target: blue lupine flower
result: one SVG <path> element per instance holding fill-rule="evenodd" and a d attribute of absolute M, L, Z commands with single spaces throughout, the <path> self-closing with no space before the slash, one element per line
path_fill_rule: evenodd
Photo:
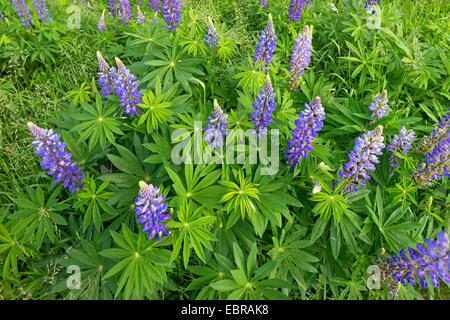
<path fill-rule="evenodd" d="M 50 18 L 48 10 L 46 4 L 45 0 L 33 0 L 34 7 L 36 11 L 38 17 L 41 22 L 51 22 L 52 19 Z"/>
<path fill-rule="evenodd" d="M 343 180 L 346 181 L 344 189 L 352 192 L 357 191 L 358 187 L 365 188 L 365 179 L 369 180 L 371 178 L 367 170 L 374 171 L 375 169 L 375 164 L 379 162 L 377 155 L 382 155 L 382 150 L 385 146 L 383 143 L 384 139 L 383 134 L 383 128 L 381 125 L 371 131 L 368 131 L 360 137 L 356 138 L 354 149 L 350 151 L 348 155 L 351 160 L 343 164 L 343 170 L 338 171 L 341 179 L 338 183 Z"/>
<path fill-rule="evenodd" d="M 399 163 L 401 163 L 401 159 L 400 159 L 393 153 L 396 151 L 400 151 L 407 156 L 408 150 L 412 148 L 412 143 L 415 139 L 415 133 L 413 129 L 407 130 L 403 125 L 399 131 L 399 135 L 394 135 L 394 136 L 391 142 L 387 147 L 387 150 L 392 151 L 392 153 L 390 156 L 390 167 L 399 167 Z"/>
<path fill-rule="evenodd" d="M 372 118 L 382 119 L 385 115 L 386 116 L 388 108 L 389 108 L 387 96 L 387 91 L 385 90 L 381 95 L 377 95 L 374 100 L 374 101 L 369 104 L 369 110 L 374 111 L 371 115 Z"/>
<path fill-rule="evenodd" d="M 121 15 L 124 25 L 126 26 L 128 25 L 128 21 L 130 21 L 133 19 L 132 14 L 130 3 L 130 1 L 128 0 L 120 0 L 120 7 Z"/>
<path fill-rule="evenodd" d="M 266 9 L 267 9 L 268 4 L 268 0 L 260 0 L 259 5 Z"/>
<path fill-rule="evenodd" d="M 400 282 L 405 286 L 407 282 L 415 286 L 417 277 L 423 289 L 426 288 L 428 284 L 426 279 L 426 275 L 430 277 L 432 285 L 436 287 L 440 287 L 440 280 L 450 284 L 450 277 L 449 240 L 448 236 L 445 232 L 440 231 L 437 236 L 436 240 L 426 238 L 427 247 L 420 243 L 416 245 L 416 250 L 409 247 L 409 257 L 404 249 L 400 249 L 399 256 L 396 252 L 391 258 L 387 257 L 386 260 L 379 258 L 378 264 L 382 272 L 383 281 L 388 289 L 390 297 L 397 296 L 398 286 L 393 286 L 394 281 Z"/>
<path fill-rule="evenodd" d="M 258 140 L 261 134 L 266 135 L 267 133 L 267 125 L 273 122 L 272 114 L 275 109 L 276 105 L 276 94 L 273 89 L 269 75 L 267 75 L 266 83 L 264 88 L 261 88 L 260 93 L 255 95 L 256 101 L 252 105 L 255 111 L 249 115 L 253 118 L 252 122 L 256 132 Z"/>
<path fill-rule="evenodd" d="M 106 30 L 106 24 L 104 18 L 105 11 L 104 9 L 98 23 L 98 30 L 101 32 Z"/>
<path fill-rule="evenodd" d="M 258 38 L 258 43 L 255 48 L 255 54 L 253 60 L 254 63 L 264 63 L 261 70 L 269 71 L 269 63 L 273 60 L 273 56 L 276 48 L 276 42 L 277 37 L 275 34 L 272 17 L 269 13 L 268 22 L 266 27 L 261 33 L 261 34 Z"/>
<path fill-rule="evenodd" d="M 33 122 L 28 122 L 27 125 L 35 139 L 32 143 L 32 145 L 36 146 L 35 154 L 43 157 L 40 164 L 44 170 L 49 170 L 47 175 L 52 175 L 56 174 L 53 178 L 55 182 L 63 181 L 63 186 L 69 189 L 70 193 L 74 193 L 80 189 L 84 184 L 81 180 L 84 178 L 84 173 L 79 166 L 77 168 L 77 161 L 71 161 L 72 154 L 65 151 L 65 143 L 60 141 L 60 135 L 54 133 L 52 129 L 43 129 L 37 126 Z"/>
<path fill-rule="evenodd" d="M 125 66 L 120 59 L 116 57 L 117 71 L 113 79 L 114 87 L 114 91 L 120 99 L 120 106 L 124 106 L 125 108 L 124 112 L 128 114 L 133 117 L 135 113 L 141 114 L 141 112 L 136 105 L 143 103 L 140 98 L 141 98 L 142 94 L 138 89 L 139 81 L 134 81 L 136 80 L 136 76 L 130 73 L 130 72 Z"/>
<path fill-rule="evenodd" d="M 297 38 L 295 42 L 293 51 L 291 55 L 290 74 L 290 81 L 289 83 L 291 90 L 297 90 L 304 70 L 307 67 L 311 60 L 312 50 L 312 31 L 309 26 L 305 26 L 305 27 L 301 33 L 298 33 Z"/>
<path fill-rule="evenodd" d="M 99 51 L 97 51 L 97 60 L 98 58 L 100 72 L 98 73 L 99 77 L 99 84 L 101 88 L 101 92 L 104 97 L 108 97 L 110 94 L 114 92 L 114 80 L 116 77 L 116 71 L 115 67 L 110 67 L 106 61 L 104 59 Z"/>
<path fill-rule="evenodd" d="M 148 5 L 149 6 L 151 6 L 154 12 L 155 11 L 157 13 L 161 13 L 161 5 L 159 0 L 149 0 Z"/>
<path fill-rule="evenodd" d="M 119 9 L 119 5 L 118 0 L 108 0 L 109 8 L 109 16 L 117 16 Z"/>
<path fill-rule="evenodd" d="M 449 133 L 450 119 L 450 112 L 442 119 L 431 133 L 429 137 L 424 137 L 421 142 L 421 146 L 417 150 L 425 155 L 425 162 L 418 162 L 418 169 L 413 171 L 413 178 L 417 184 L 431 186 L 433 180 L 439 180 L 443 177 L 450 177 L 450 137 Z"/>
<path fill-rule="evenodd" d="M 228 115 L 223 112 L 218 103 L 216 99 L 214 99 L 214 110 L 212 113 L 214 117 L 208 117 L 209 125 L 205 127 L 205 134 L 204 138 L 209 144 L 213 149 L 217 146 L 223 146 L 223 140 L 222 136 L 227 134 L 226 127 L 228 126 L 228 122 L 226 122 Z"/>
<path fill-rule="evenodd" d="M 138 5 L 137 8 L 138 14 L 137 21 L 140 25 L 141 24 L 145 22 L 146 20 L 145 16 L 144 16 L 139 7 Z"/>
<path fill-rule="evenodd" d="M 303 10 L 305 10 L 309 7 L 310 1 L 311 0 L 292 0 L 289 7 L 289 12 L 288 19 L 292 21 L 299 21 L 301 18 Z"/>
<path fill-rule="evenodd" d="M 5 18 L 5 16 L 3 12 L 1 10 L 0 13 L 0 20 L 4 20 Z"/>
<path fill-rule="evenodd" d="M 179 0 L 162 0 L 162 5 L 165 18 L 164 19 L 168 24 L 168 29 L 171 30 L 175 30 L 178 28 L 181 18 L 180 11 L 182 7 L 182 5 Z"/>
<path fill-rule="evenodd" d="M 33 25 L 32 21 L 32 17 L 26 4 L 25 0 L 11 0 L 16 12 L 22 23 L 24 27 L 29 28 L 31 28 Z"/>
<path fill-rule="evenodd" d="M 208 18 L 209 22 L 208 31 L 207 35 L 205 35 L 205 43 L 210 47 L 208 48 L 216 47 L 218 42 L 219 42 L 219 36 L 213 23 L 210 17 Z"/>
<path fill-rule="evenodd" d="M 288 165 L 292 168 L 293 172 L 295 170 L 295 166 L 301 162 L 301 157 L 306 158 L 309 151 L 313 151 L 312 143 L 314 138 L 318 136 L 318 131 L 320 131 L 323 126 L 323 121 L 325 118 L 325 112 L 323 106 L 322 106 L 320 97 L 317 97 L 311 101 L 310 105 L 305 103 L 305 109 L 299 113 L 299 118 L 295 122 L 296 128 L 292 130 L 293 139 L 286 141 L 290 149 L 286 150 L 285 154 Z"/>
<path fill-rule="evenodd" d="M 156 234 L 160 243 L 164 234 L 167 238 L 169 235 L 168 226 L 160 223 L 169 219 L 171 215 L 167 210 L 168 205 L 164 203 L 165 197 L 164 193 L 158 196 L 160 189 L 150 184 L 148 184 L 140 180 L 139 185 L 140 189 L 137 197 L 135 200 L 136 207 L 134 211 L 139 215 L 137 222 L 144 223 L 143 232 L 149 232 L 148 239 L 153 239 Z"/>
<path fill-rule="evenodd" d="M 380 0 L 366 0 L 365 7 L 366 12 L 368 13 L 375 14 L 376 12 L 376 5 L 380 5 Z"/>

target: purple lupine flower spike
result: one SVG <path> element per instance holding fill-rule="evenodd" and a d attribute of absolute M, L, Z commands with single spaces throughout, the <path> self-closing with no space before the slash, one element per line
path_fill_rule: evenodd
<path fill-rule="evenodd" d="M 208 18 L 209 22 L 208 31 L 207 35 L 205 35 L 205 44 L 206 44 L 210 47 L 208 48 L 216 47 L 219 41 L 219 36 L 213 23 L 210 17 Z"/>
<path fill-rule="evenodd" d="M 161 13 L 161 5 L 159 0 L 149 0 L 148 5 L 149 6 L 151 6 L 154 12 L 155 11 L 157 13 Z"/>
<path fill-rule="evenodd" d="M 27 125 L 35 139 L 32 143 L 32 145 L 36 146 L 35 154 L 42 157 L 41 163 L 40 163 L 43 169 L 48 170 L 48 175 L 52 175 L 56 174 L 53 178 L 55 182 L 63 181 L 63 186 L 69 189 L 70 193 L 74 193 L 80 189 L 85 184 L 81 181 L 84 177 L 84 173 L 79 166 L 77 168 L 77 161 L 71 161 L 72 154 L 65 151 L 65 143 L 60 141 L 60 135 L 54 133 L 52 129 L 43 129 L 37 126 L 33 122 L 28 122 Z"/>
<path fill-rule="evenodd" d="M 412 177 L 417 185 L 426 185 L 431 186 L 433 180 L 439 180 L 445 177 L 450 177 L 450 137 L 449 133 L 450 119 L 450 113 L 448 113 L 438 124 L 432 132 L 421 140 L 420 145 L 417 149 L 418 152 L 425 155 L 425 161 L 419 162 L 418 165 L 418 169 L 414 170 L 412 174 Z"/>
<path fill-rule="evenodd" d="M 298 34 L 295 42 L 293 51 L 291 55 L 290 74 L 290 80 L 289 84 L 291 90 L 298 90 L 298 89 L 304 69 L 307 67 L 310 62 L 312 53 L 312 27 L 306 26 L 305 27 L 302 32 Z"/>
<path fill-rule="evenodd" d="M 254 119 L 252 120 L 257 136 L 258 140 L 261 134 L 266 135 L 267 133 L 267 125 L 273 122 L 272 114 L 275 109 L 276 105 L 276 94 L 273 89 L 269 74 L 267 77 L 265 87 L 260 89 L 260 94 L 255 95 L 256 101 L 252 105 L 255 111 L 249 115 Z"/>
<path fill-rule="evenodd" d="M 309 7 L 310 1 L 311 0 L 292 0 L 289 7 L 289 12 L 288 19 L 292 21 L 298 21 L 300 20 L 302 16 L 303 10 L 305 10 Z"/>
<path fill-rule="evenodd" d="M 169 31 L 170 30 L 176 30 L 179 26 L 179 25 L 181 18 L 180 11 L 182 7 L 182 3 L 178 0 L 162 0 L 162 4 L 164 16 L 165 16 L 164 20 L 167 22 Z"/>
<path fill-rule="evenodd" d="M 45 0 L 33 0 L 34 7 L 36 11 L 38 17 L 40 22 L 51 22 L 52 20 L 49 15 Z"/>
<path fill-rule="evenodd" d="M 0 20 L 4 20 L 5 18 L 5 16 L 3 12 L 1 10 L 0 13 Z"/>
<path fill-rule="evenodd" d="M 25 0 L 11 0 L 15 10 L 24 27 L 27 28 L 31 28 L 33 25 L 32 21 L 32 17 L 26 4 Z"/>
<path fill-rule="evenodd" d="M 104 97 L 108 97 L 110 94 L 114 92 L 114 81 L 116 77 L 116 71 L 115 67 L 110 67 L 106 61 L 104 59 L 99 51 L 97 51 L 97 57 L 99 64 L 99 68 L 100 72 L 98 73 L 99 77 L 99 84 L 101 87 L 101 92 Z"/>
<path fill-rule="evenodd" d="M 258 38 L 258 43 L 255 48 L 255 54 L 253 60 L 254 63 L 264 63 L 261 70 L 269 71 L 268 65 L 273 59 L 274 54 L 276 47 L 276 42 L 277 37 L 275 33 L 273 22 L 271 14 L 269 14 L 268 18 L 268 22 L 266 28 L 262 31 L 260 36 Z"/>
<path fill-rule="evenodd" d="M 301 163 L 301 157 L 307 158 L 308 152 L 313 150 L 312 143 L 314 138 L 318 136 L 318 133 L 323 126 L 323 121 L 325 118 L 325 112 L 323 106 L 322 106 L 320 97 L 317 97 L 311 101 L 310 105 L 305 103 L 305 109 L 299 113 L 299 119 L 295 120 L 296 128 L 291 131 L 294 139 L 286 141 L 290 149 L 286 150 L 285 154 L 288 165 L 294 171 L 297 164 Z"/>
<path fill-rule="evenodd" d="M 375 14 L 376 12 L 376 5 L 380 5 L 380 0 L 366 0 L 365 7 L 366 12 L 368 13 Z"/>
<path fill-rule="evenodd" d="M 109 8 L 109 16 L 114 16 L 114 17 L 118 15 L 119 7 L 119 5 L 118 0 L 108 0 Z"/>
<path fill-rule="evenodd" d="M 150 184 L 148 184 L 140 180 L 139 185 L 140 189 L 137 197 L 135 200 L 136 207 L 134 211 L 139 215 L 137 222 L 144 223 L 143 232 L 149 232 L 148 239 L 153 239 L 156 234 L 160 243 L 164 234 L 167 238 L 169 235 L 168 226 L 160 223 L 169 219 L 171 215 L 167 210 L 168 205 L 164 203 L 165 197 L 164 193 L 158 196 L 160 189 Z"/>
<path fill-rule="evenodd" d="M 437 236 L 436 240 L 426 238 L 427 247 L 420 243 L 416 245 L 416 250 L 409 247 L 409 257 L 404 249 L 400 250 L 399 255 L 395 252 L 391 259 L 390 257 L 383 259 L 379 257 L 378 264 L 380 268 L 383 281 L 389 292 L 391 298 L 397 295 L 400 283 L 404 285 L 409 283 L 415 286 L 417 277 L 423 289 L 426 288 L 428 284 L 426 277 L 430 277 L 432 285 L 436 287 L 440 287 L 440 280 L 450 284 L 450 259 L 449 240 L 448 236 L 445 232 L 440 231 Z"/>
<path fill-rule="evenodd" d="M 386 116 L 387 112 L 389 108 L 387 95 L 387 91 L 385 89 L 381 95 L 377 95 L 374 100 L 375 101 L 371 102 L 368 108 L 373 112 L 371 115 L 372 118 L 380 119 Z M 372 123 L 374 122 L 373 120 Z"/>
<path fill-rule="evenodd" d="M 223 112 L 218 103 L 216 99 L 214 99 L 214 110 L 212 113 L 214 117 L 208 117 L 208 121 L 211 123 L 205 129 L 205 134 L 204 138 L 209 144 L 213 149 L 217 146 L 223 146 L 223 140 L 222 136 L 227 134 L 226 127 L 228 126 L 228 122 L 226 122 L 228 115 Z"/>
<path fill-rule="evenodd" d="M 134 18 L 132 18 L 132 13 L 131 9 L 130 2 L 129 0 L 120 0 L 120 7 L 121 15 L 124 25 L 127 26 L 129 21 L 130 21 Z"/>
<path fill-rule="evenodd" d="M 381 155 L 384 147 L 383 127 L 380 125 L 371 131 L 368 131 L 360 137 L 356 138 L 354 149 L 347 154 L 351 160 L 343 164 L 343 170 L 338 172 L 342 179 L 338 183 L 343 180 L 346 181 L 344 188 L 344 190 L 353 192 L 360 188 L 365 188 L 365 180 L 369 180 L 371 177 L 367 170 L 371 171 L 375 171 L 375 164 L 379 162 L 377 155 Z"/>
<path fill-rule="evenodd" d="M 412 143 L 415 139 L 415 133 L 413 129 L 407 130 L 403 125 L 399 131 L 399 135 L 394 135 L 394 136 L 391 142 L 387 147 L 387 150 L 392 151 L 392 155 L 391 153 L 390 158 L 391 173 L 395 171 L 391 168 L 398 167 L 402 160 L 395 155 L 394 151 L 400 151 L 407 156 L 408 150 L 412 148 Z"/>
<path fill-rule="evenodd" d="M 142 94 L 138 89 L 139 81 L 135 81 L 137 77 L 129 72 L 131 71 L 128 70 L 120 59 L 116 57 L 115 59 L 117 64 L 117 71 L 113 80 L 114 86 L 114 91 L 120 99 L 120 106 L 124 106 L 125 108 L 124 112 L 128 114 L 133 117 L 135 113 L 139 114 L 142 112 L 137 108 L 137 104 L 142 104 L 141 98 Z"/>
<path fill-rule="evenodd" d="M 268 5 L 268 0 L 260 0 L 260 3 L 259 1 L 260 6 L 264 8 L 265 9 L 267 9 Z"/>
<path fill-rule="evenodd" d="M 144 16 L 139 7 L 138 5 L 137 8 L 138 14 L 137 21 L 140 25 L 141 24 L 145 22 L 146 20 L 145 16 Z"/>
<path fill-rule="evenodd" d="M 98 29 L 100 32 L 105 31 L 106 31 L 106 25 L 104 15 L 105 14 L 105 10 L 104 9 L 98 23 Z"/>

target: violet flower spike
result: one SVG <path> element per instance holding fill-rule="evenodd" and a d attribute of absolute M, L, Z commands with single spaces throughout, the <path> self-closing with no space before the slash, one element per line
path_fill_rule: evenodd
<path fill-rule="evenodd" d="M 370 174 L 367 172 L 376 170 L 375 164 L 380 163 L 377 156 L 382 155 L 382 150 L 385 146 L 383 142 L 384 141 L 383 132 L 383 127 L 380 125 L 371 131 L 368 131 L 360 137 L 356 138 L 354 149 L 349 152 L 348 155 L 351 160 L 343 164 L 343 170 L 339 171 L 341 179 L 338 183 L 343 180 L 346 181 L 344 189 L 351 192 L 355 192 L 360 188 L 365 188 L 365 181 L 371 179 Z"/>
<path fill-rule="evenodd" d="M 84 184 L 81 180 L 84 178 L 84 173 L 80 167 L 78 167 L 76 161 L 71 161 L 72 154 L 65 151 L 65 143 L 60 141 L 60 135 L 53 132 L 53 129 L 43 129 L 37 126 L 33 122 L 28 122 L 27 125 L 35 139 L 32 143 L 36 148 L 34 153 L 42 157 L 41 163 L 40 164 L 44 170 L 48 170 L 48 175 L 53 176 L 54 181 L 57 182 L 63 181 L 63 186 L 69 189 L 72 194 L 81 189 Z"/>
<path fill-rule="evenodd" d="M 255 111 L 249 115 L 254 119 L 252 120 L 257 136 L 258 140 L 261 135 L 267 135 L 267 125 L 273 122 L 272 114 L 275 109 L 276 105 L 276 94 L 273 89 L 269 74 L 267 76 L 265 86 L 264 88 L 261 88 L 260 94 L 255 95 L 256 101 L 252 105 Z"/>
<path fill-rule="evenodd" d="M 268 14 L 268 22 L 265 29 L 261 33 L 257 40 L 259 40 L 255 48 L 255 54 L 253 59 L 253 63 L 259 63 L 257 64 L 263 63 L 261 70 L 269 71 L 268 65 L 273 59 L 274 53 L 276 49 L 276 41 L 277 37 L 275 33 L 273 22 L 271 14 Z"/>
<path fill-rule="evenodd" d="M 289 6 L 289 12 L 288 19 L 292 21 L 298 21 L 301 19 L 303 11 L 307 9 L 308 8 L 310 4 L 310 0 L 292 0 Z"/>
<path fill-rule="evenodd" d="M 102 32 L 106 31 L 106 25 L 104 17 L 105 11 L 104 9 L 98 23 L 98 31 Z"/>
<path fill-rule="evenodd" d="M 26 4 L 25 0 L 11 0 L 11 1 L 18 16 L 21 21 L 23 26 L 26 28 L 32 28 L 33 24 L 32 21 L 32 17 Z"/>
<path fill-rule="evenodd" d="M 130 3 L 130 1 L 128 0 L 120 0 L 120 8 L 122 20 L 125 26 L 127 26 L 129 21 L 130 21 L 133 19 L 132 14 Z"/>
<path fill-rule="evenodd" d="M 168 29 L 171 30 L 175 31 L 179 26 L 181 19 L 180 11 L 182 7 L 182 3 L 178 0 L 162 0 L 162 6 L 164 15 L 164 19 L 168 25 Z"/>
<path fill-rule="evenodd" d="M 208 33 L 205 36 L 205 44 L 209 46 L 209 48 L 217 47 L 217 45 L 219 41 L 219 36 L 213 23 L 210 17 L 208 17 L 209 25 L 208 29 Z"/>
<path fill-rule="evenodd" d="M 399 131 L 399 135 L 394 135 L 393 139 L 386 149 L 392 152 L 390 156 L 390 160 L 391 172 L 392 174 L 394 172 L 393 167 L 399 167 L 401 160 L 396 156 L 394 152 L 398 151 L 404 153 L 402 154 L 407 155 L 409 150 L 412 148 L 412 143 L 415 139 L 415 133 L 413 129 L 407 130 L 403 125 Z"/>
<path fill-rule="evenodd" d="M 268 0 L 260 0 L 260 3 L 259 1 L 260 6 L 264 8 L 265 9 L 267 9 L 268 5 Z"/>
<path fill-rule="evenodd" d="M 212 148 L 216 148 L 216 146 L 223 146 L 223 136 L 227 134 L 226 128 L 229 124 L 226 120 L 228 116 L 227 114 L 223 113 L 223 111 L 218 103 L 216 99 L 214 99 L 214 110 L 212 113 L 214 117 L 208 117 L 209 125 L 205 127 L 205 134 L 204 138 Z"/>
<path fill-rule="evenodd" d="M 289 85 L 291 90 L 298 90 L 299 85 L 305 68 L 307 67 L 311 60 L 312 52 L 312 27 L 306 26 L 305 27 L 302 32 L 298 34 L 295 42 L 293 51 L 291 55 L 290 74 L 290 78 Z"/>
<path fill-rule="evenodd" d="M 372 118 L 380 119 L 386 116 L 389 108 L 387 95 L 387 91 L 386 90 L 380 95 L 376 95 L 376 96 L 373 102 L 371 102 L 368 108 L 373 112 L 371 115 Z M 374 121 L 370 122 L 374 124 Z"/>
<path fill-rule="evenodd" d="M 160 243 L 163 235 L 167 237 L 169 236 L 168 226 L 161 223 L 168 220 L 171 215 L 167 210 L 168 206 L 167 203 L 164 203 L 165 198 L 165 194 L 158 195 L 160 189 L 150 184 L 148 184 L 143 181 L 139 181 L 139 191 L 138 196 L 135 200 L 135 213 L 139 215 L 137 222 L 144 224 L 142 231 L 145 232 L 149 232 L 148 239 L 153 239 L 156 235 Z"/>
<path fill-rule="evenodd" d="M 45 0 L 33 0 L 34 7 L 35 9 L 40 22 L 51 22 L 52 20 L 49 15 Z"/>
<path fill-rule="evenodd" d="M 138 5 L 137 8 L 138 14 L 137 21 L 140 25 L 141 24 L 145 22 L 146 20 L 145 16 L 144 16 L 139 7 Z"/>
<path fill-rule="evenodd" d="M 308 152 L 313 150 L 312 143 L 315 137 L 317 137 L 319 132 L 323 126 L 323 121 L 325 118 L 325 112 L 323 106 L 322 106 L 320 97 L 315 97 L 308 106 L 305 102 L 305 109 L 299 113 L 299 119 L 295 120 L 296 128 L 292 130 L 292 135 L 293 139 L 286 141 L 290 149 L 285 151 L 285 155 L 288 165 L 294 171 L 297 164 L 300 164 L 302 158 L 307 158 Z"/>
<path fill-rule="evenodd" d="M 149 0 L 148 5 L 149 6 L 151 6 L 154 12 L 159 13 L 161 13 L 161 5 L 159 0 Z"/>

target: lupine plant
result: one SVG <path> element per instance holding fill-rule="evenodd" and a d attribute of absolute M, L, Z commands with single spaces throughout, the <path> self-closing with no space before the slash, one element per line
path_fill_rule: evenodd
<path fill-rule="evenodd" d="M 69 13 L 72 1 L 50 0 L 0 0 L 0 300 L 17 299 L 158 299 L 183 300 L 250 299 L 409 300 L 413 299 L 448 300 L 450 295 L 449 231 L 449 159 L 448 28 L 443 1 L 250 0 L 246 1 L 144 0 L 75 1 L 82 11 Z M 69 267 L 79 266 L 82 278 L 79 289 L 68 289 Z"/>

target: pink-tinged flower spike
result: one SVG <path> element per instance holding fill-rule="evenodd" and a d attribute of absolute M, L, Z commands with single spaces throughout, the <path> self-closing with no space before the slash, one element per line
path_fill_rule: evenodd
<path fill-rule="evenodd" d="M 146 20 L 145 16 L 144 16 L 139 7 L 138 5 L 137 8 L 138 14 L 137 21 L 140 25 L 141 24 L 145 22 Z"/>
<path fill-rule="evenodd" d="M 138 196 L 135 200 L 136 207 L 134 212 L 139 215 L 137 222 L 144 223 L 143 232 L 149 232 L 148 239 L 154 238 L 156 234 L 160 243 L 164 234 L 167 238 L 169 235 L 168 226 L 160 223 L 169 219 L 171 215 L 167 210 L 168 205 L 164 203 L 165 197 L 164 193 L 158 196 L 159 189 L 151 184 L 147 184 L 143 180 L 138 183 L 140 188 Z"/>
<path fill-rule="evenodd" d="M 104 9 L 98 23 L 98 30 L 101 32 L 106 31 L 106 26 L 104 18 L 105 11 Z"/>
<path fill-rule="evenodd" d="M 376 169 L 375 164 L 379 162 L 377 155 L 382 155 L 382 150 L 385 146 L 383 142 L 384 141 L 383 132 L 383 128 L 381 125 L 371 131 L 368 131 L 360 137 L 356 138 L 354 149 L 347 154 L 351 160 L 343 164 L 343 170 L 338 172 L 342 179 L 338 183 L 343 180 L 347 182 L 344 187 L 344 190 L 353 192 L 361 188 L 365 187 L 365 179 L 369 180 L 371 178 L 367 170 L 372 171 Z"/>
<path fill-rule="evenodd" d="M 261 70 L 269 71 L 268 65 L 273 59 L 274 54 L 276 47 L 276 42 L 277 37 L 275 33 L 273 22 L 271 14 L 268 14 L 268 22 L 265 29 L 263 30 L 258 38 L 258 43 L 255 48 L 255 54 L 253 60 L 254 63 L 264 63 Z"/>
<path fill-rule="evenodd" d="M 80 189 L 85 184 L 81 181 L 84 177 L 84 173 L 79 166 L 77 168 L 77 161 L 71 161 L 72 154 L 65 151 L 65 143 L 60 141 L 60 135 L 54 133 L 52 129 L 43 129 L 37 126 L 33 122 L 28 122 L 27 125 L 35 139 L 32 143 L 32 145 L 36 146 L 35 154 L 42 157 L 41 163 L 40 163 L 43 169 L 48 170 L 48 175 L 52 175 L 57 174 L 52 178 L 57 182 L 63 181 L 63 186 L 69 189 L 70 193 L 74 193 Z"/>
<path fill-rule="evenodd" d="M 311 60 L 312 52 L 312 27 L 306 26 L 305 27 L 302 32 L 298 34 L 295 42 L 293 51 L 291 55 L 290 74 L 290 79 L 289 84 L 291 90 L 298 90 L 298 89 L 304 69 L 307 67 Z"/>

